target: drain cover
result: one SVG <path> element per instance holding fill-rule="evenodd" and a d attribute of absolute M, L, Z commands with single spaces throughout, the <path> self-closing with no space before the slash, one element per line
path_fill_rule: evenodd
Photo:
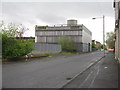
<path fill-rule="evenodd" d="M 67 78 L 66 79 L 66 80 L 70 80 L 73 79 L 69 77 Z"/>

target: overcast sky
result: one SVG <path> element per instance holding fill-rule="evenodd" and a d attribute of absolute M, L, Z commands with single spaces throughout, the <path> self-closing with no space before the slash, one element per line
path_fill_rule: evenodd
<path fill-rule="evenodd" d="M 3 20 L 6 22 L 12 22 L 16 24 L 22 24 L 26 27 L 30 29 L 30 30 L 25 33 L 25 36 L 35 36 L 35 25 L 49 25 L 62 24 L 66 24 L 68 19 L 74 19 L 78 20 L 78 24 L 84 24 L 92 33 L 92 39 L 94 39 L 101 42 L 102 43 L 103 41 L 102 36 L 102 27 L 103 23 L 102 22 L 102 18 L 96 19 L 97 20 L 92 20 L 93 17 L 103 17 L 101 16 L 105 15 L 105 28 L 106 32 L 114 31 L 114 13 L 113 2 L 2 2 L 2 12 Z"/>

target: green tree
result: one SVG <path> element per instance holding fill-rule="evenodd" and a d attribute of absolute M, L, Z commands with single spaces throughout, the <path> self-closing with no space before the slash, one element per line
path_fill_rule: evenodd
<path fill-rule="evenodd" d="M 104 47 L 102 43 L 101 48 L 102 50 Z"/>
<path fill-rule="evenodd" d="M 108 32 L 107 34 L 107 38 L 106 42 L 109 48 L 114 49 L 115 47 L 115 33 L 113 32 Z"/>
<path fill-rule="evenodd" d="M 94 43 L 92 43 L 92 48 L 96 48 L 96 44 Z"/>
<path fill-rule="evenodd" d="M 15 29 L 14 25 L 7 26 L 3 26 L 4 24 L 1 25 L 0 23 L 2 30 L 0 33 L 0 34 L 2 37 L 2 57 L 5 58 L 15 58 L 20 57 L 26 55 L 32 51 L 33 49 L 33 41 L 29 40 L 25 41 L 20 39 L 17 39 L 14 37 L 18 34 L 17 29 L 18 31 L 17 26 Z"/>
<path fill-rule="evenodd" d="M 0 31 L 2 31 L 2 33 L 3 33 L 10 37 L 22 37 L 25 32 L 26 31 L 30 29 L 26 28 L 22 25 L 23 24 L 17 25 L 13 23 L 11 23 L 5 24 L 2 20 L 0 23 Z"/>
<path fill-rule="evenodd" d="M 60 39 L 58 41 L 58 42 L 62 47 L 63 52 L 64 51 L 71 52 L 75 51 L 75 42 L 67 37 L 65 36 L 64 36 L 60 37 Z"/>
<path fill-rule="evenodd" d="M 107 49 L 106 46 L 107 45 L 102 44 L 101 47 L 101 49 Z"/>

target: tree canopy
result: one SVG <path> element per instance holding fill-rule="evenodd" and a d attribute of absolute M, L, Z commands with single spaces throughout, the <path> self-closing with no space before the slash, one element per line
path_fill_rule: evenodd
<path fill-rule="evenodd" d="M 13 58 L 20 57 L 26 55 L 32 51 L 33 49 L 33 41 L 29 40 L 26 41 L 19 39 L 14 38 L 19 34 L 20 30 L 18 25 L 17 27 L 16 25 L 11 23 L 7 25 L 6 25 L 2 22 L 0 25 L 0 30 L 1 28 L 0 35 L 1 36 L 3 37 L 1 38 L 0 39 L 1 41 L 2 39 L 2 58 Z M 21 37 L 20 35 L 19 37 Z"/>
<path fill-rule="evenodd" d="M 106 42 L 109 48 L 114 49 L 115 47 L 115 33 L 113 32 L 108 32 L 107 34 L 107 38 Z"/>
<path fill-rule="evenodd" d="M 2 21 L 0 23 L 0 29 L 1 33 L 3 33 L 7 35 L 9 37 L 22 37 L 25 32 L 26 31 L 30 29 L 24 27 L 22 24 L 18 25 L 17 25 L 13 23 L 9 23 L 7 24 Z"/>

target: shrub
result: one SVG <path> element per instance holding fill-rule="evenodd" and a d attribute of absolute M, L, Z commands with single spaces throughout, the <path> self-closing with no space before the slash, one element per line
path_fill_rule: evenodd
<path fill-rule="evenodd" d="M 26 41 L 16 39 L 12 37 L 8 37 L 7 35 L 3 34 L 2 35 L 2 57 L 5 58 L 15 58 L 23 56 L 29 53 L 33 50 L 33 44 L 30 40 Z"/>
<path fill-rule="evenodd" d="M 65 36 L 61 37 L 60 38 L 58 41 L 58 45 L 59 43 L 62 47 L 63 52 L 64 51 L 71 52 L 75 51 L 75 42 L 67 37 Z"/>
<path fill-rule="evenodd" d="M 92 48 L 96 48 L 96 44 L 94 43 L 92 43 Z"/>

